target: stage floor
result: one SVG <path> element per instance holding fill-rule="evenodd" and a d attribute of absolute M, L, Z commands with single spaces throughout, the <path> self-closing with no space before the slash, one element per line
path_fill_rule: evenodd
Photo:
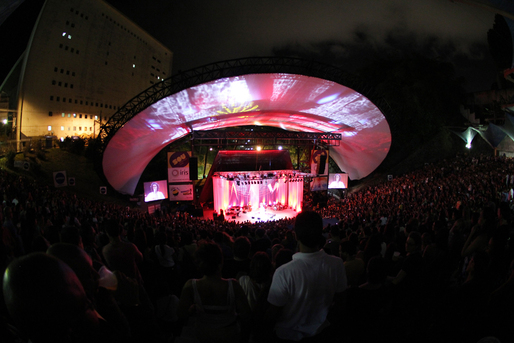
<path fill-rule="evenodd" d="M 244 213 L 240 212 L 239 215 L 234 218 L 231 216 L 225 216 L 225 220 L 232 222 L 246 222 L 248 221 L 252 223 L 259 222 L 265 222 L 269 221 L 282 219 L 287 218 L 296 218 L 297 212 L 291 209 L 275 210 L 269 208 L 265 210 L 260 210 Z M 203 215 L 205 219 L 213 219 L 213 210 L 204 209 L 204 213 Z"/>

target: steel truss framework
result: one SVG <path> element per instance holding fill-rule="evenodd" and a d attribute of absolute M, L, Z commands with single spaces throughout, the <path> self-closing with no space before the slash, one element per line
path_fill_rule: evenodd
<path fill-rule="evenodd" d="M 346 86 L 364 95 L 378 107 L 387 119 L 393 139 L 398 130 L 392 111 L 382 97 L 378 95 L 374 89 L 352 74 L 331 65 L 304 59 L 283 57 L 253 57 L 251 58 L 235 59 L 209 64 L 174 75 L 160 82 L 145 90 L 130 100 L 115 113 L 100 129 L 99 136 L 102 142 L 101 149 L 105 150 L 110 140 L 123 125 L 139 113 L 156 102 L 171 95 L 194 86 L 222 78 L 250 74 L 275 73 L 286 73 L 310 76 L 332 81 Z"/>
<path fill-rule="evenodd" d="M 342 138 L 341 134 L 333 133 L 320 133 L 302 132 L 280 131 L 238 131 L 213 130 L 209 131 L 194 131 L 192 134 L 192 144 L 196 146 L 210 146 L 214 145 L 218 147 L 223 147 L 233 145 L 242 145 L 246 146 L 261 145 L 292 145 L 299 146 L 312 145 L 324 148 L 331 146 L 338 146 Z"/>

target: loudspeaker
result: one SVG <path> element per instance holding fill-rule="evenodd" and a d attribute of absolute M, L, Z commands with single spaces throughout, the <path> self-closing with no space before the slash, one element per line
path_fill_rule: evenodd
<path fill-rule="evenodd" d="M 320 155 L 320 159 L 319 161 L 317 174 L 320 175 L 324 174 L 325 171 L 326 157 L 325 155 Z"/>
<path fill-rule="evenodd" d="M 198 180 L 198 158 L 196 157 L 190 157 L 189 160 L 189 170 L 190 180 Z"/>

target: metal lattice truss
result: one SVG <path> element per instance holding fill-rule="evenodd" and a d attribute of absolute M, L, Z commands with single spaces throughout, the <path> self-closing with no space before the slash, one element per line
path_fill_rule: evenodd
<path fill-rule="evenodd" d="M 338 146 L 342 138 L 341 134 L 333 133 L 296 132 L 284 131 L 238 131 L 213 130 L 209 131 L 194 131 L 191 136 L 195 146 L 207 146 L 214 145 L 220 147 L 235 145 L 293 145 L 297 146 L 304 145 L 318 146 L 326 148 L 330 146 Z"/>

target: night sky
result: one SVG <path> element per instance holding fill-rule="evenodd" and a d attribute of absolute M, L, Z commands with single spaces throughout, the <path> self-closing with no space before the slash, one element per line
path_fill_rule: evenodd
<path fill-rule="evenodd" d="M 466 76 L 466 91 L 479 91 L 489 89 L 495 78 L 495 67 L 489 52 L 487 42 L 487 32 L 493 27 L 494 13 L 470 5 L 443 0 L 227 0 L 214 1 L 210 0 L 131 0 L 109 0 L 108 2 L 173 51 L 174 55 L 174 73 L 214 62 L 241 57 L 281 55 L 313 58 L 335 65 L 352 72 L 377 57 L 398 56 L 414 53 L 454 63 L 459 76 Z"/>
<path fill-rule="evenodd" d="M 338 66 L 350 72 L 357 72 L 359 68 L 375 59 L 406 56 L 413 53 L 454 63 L 458 75 L 466 78 L 466 91 L 488 90 L 495 79 L 495 66 L 488 49 L 487 32 L 493 27 L 494 13 L 471 5 L 453 2 L 448 0 L 205 0 L 108 0 L 110 4 L 174 52 L 173 73 L 228 59 L 257 56 L 272 56 L 276 55 L 308 58 Z M 7 26 L 9 15 L 21 0 L 5 0 L 0 3 L 0 33 L 11 38 L 17 36 Z M 26 5 L 37 0 L 25 0 Z"/>

